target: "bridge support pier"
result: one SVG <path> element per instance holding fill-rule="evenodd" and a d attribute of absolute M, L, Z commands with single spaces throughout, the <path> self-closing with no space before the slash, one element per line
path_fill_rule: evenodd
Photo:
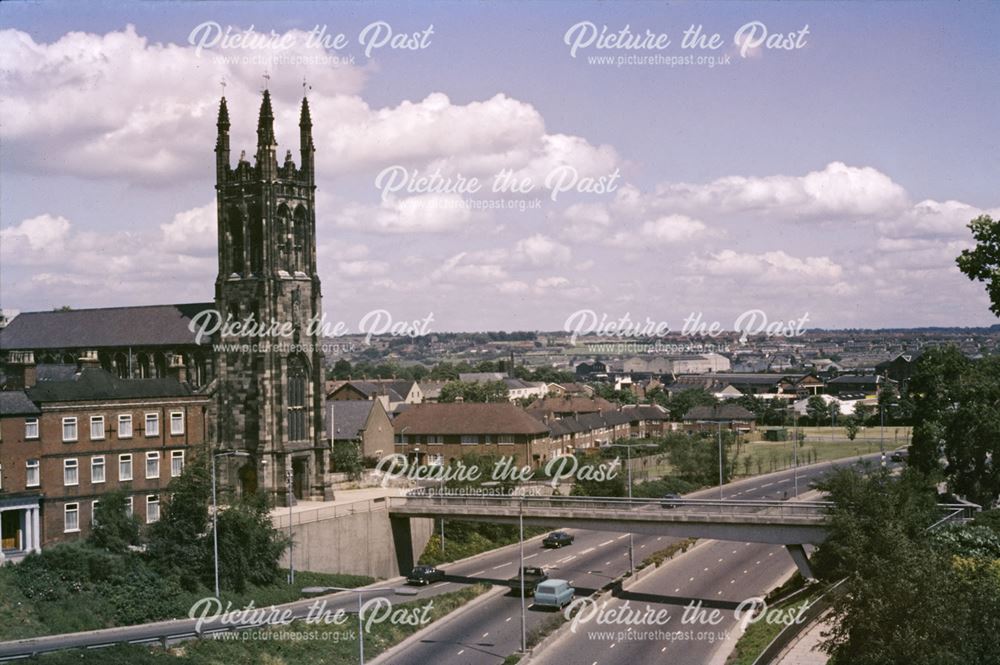
<path fill-rule="evenodd" d="M 796 565 L 800 574 L 806 581 L 815 579 L 808 557 L 802 544 L 790 544 L 785 546 Z"/>
<path fill-rule="evenodd" d="M 391 531 L 395 553 L 400 574 L 405 575 L 409 574 L 415 564 L 414 555 L 414 546 L 411 528 L 411 520 L 407 517 L 396 517 L 390 516 L 390 523 Z"/>

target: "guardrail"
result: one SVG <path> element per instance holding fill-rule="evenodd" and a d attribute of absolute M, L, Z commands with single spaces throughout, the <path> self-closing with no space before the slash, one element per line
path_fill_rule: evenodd
<path fill-rule="evenodd" d="M 378 497 L 370 499 L 364 499 L 353 502 L 323 506 L 292 512 L 291 519 L 292 526 L 300 525 L 348 515 L 378 511 L 388 509 L 387 497 Z M 287 528 L 289 524 L 289 516 L 287 512 L 280 512 L 271 514 L 272 523 L 275 528 Z"/>
<path fill-rule="evenodd" d="M 732 500 L 706 499 L 659 499 L 608 497 L 568 497 L 505 495 L 457 495 L 432 491 L 416 490 L 403 497 L 390 497 L 390 510 L 404 511 L 409 508 L 420 510 L 475 508 L 497 508 L 529 512 L 554 509 L 583 510 L 596 514 L 627 511 L 658 510 L 666 509 L 687 514 L 728 515 L 767 515 L 777 517 L 806 517 L 825 518 L 833 503 L 822 501 Z"/>
<path fill-rule="evenodd" d="M 595 515 L 655 509 L 666 509 L 687 515 L 732 516 L 749 515 L 782 518 L 813 518 L 824 521 L 835 505 L 829 501 L 803 501 L 708 499 L 658 499 L 610 497 L 575 497 L 508 495 L 504 494 L 482 495 L 460 495 L 441 493 L 439 489 L 422 489 L 412 491 L 401 497 L 390 497 L 388 509 L 406 513 L 407 509 L 431 512 L 440 509 L 453 512 L 457 509 L 468 508 L 470 513 L 481 513 L 475 509 L 492 508 L 536 513 L 541 510 L 584 510 Z M 967 519 L 980 507 L 971 504 L 950 504 L 938 504 L 943 516 L 938 524 Z"/>

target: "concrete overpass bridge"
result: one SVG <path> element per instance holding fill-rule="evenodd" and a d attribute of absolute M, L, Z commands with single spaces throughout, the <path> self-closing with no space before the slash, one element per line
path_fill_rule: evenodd
<path fill-rule="evenodd" d="M 827 536 L 829 513 L 834 504 L 828 501 L 811 501 L 678 499 L 674 500 L 646 499 L 504 495 L 468 495 L 442 494 L 429 490 L 418 490 L 405 496 L 390 498 L 389 513 L 398 556 L 413 550 L 408 541 L 410 518 L 440 518 L 455 520 L 516 524 L 523 520 L 524 525 L 641 534 L 679 538 L 693 538 L 784 545 L 804 576 L 812 577 L 804 546 L 821 544 Z M 968 518 L 976 506 L 969 504 L 941 504 L 941 523 Z M 400 560 L 400 569 L 407 567 L 407 562 Z"/>

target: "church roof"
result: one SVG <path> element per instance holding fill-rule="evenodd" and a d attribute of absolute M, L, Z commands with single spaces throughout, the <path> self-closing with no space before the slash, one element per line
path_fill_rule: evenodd
<path fill-rule="evenodd" d="M 73 379 L 64 381 L 48 381 L 37 384 L 25 391 L 29 399 L 36 403 L 90 400 L 140 399 L 175 397 L 186 397 L 194 394 L 190 388 L 173 378 L 121 379 L 102 369 L 88 368 L 78 373 Z"/>
<path fill-rule="evenodd" d="M 191 320 L 199 311 L 215 308 L 214 303 L 191 303 L 57 311 L 27 312 L 17 315 L 0 333 L 0 349 L 54 349 L 173 345 L 194 345 L 196 336 L 188 327 Z"/>

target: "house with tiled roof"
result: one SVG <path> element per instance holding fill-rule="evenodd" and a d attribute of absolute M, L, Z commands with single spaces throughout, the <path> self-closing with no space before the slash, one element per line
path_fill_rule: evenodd
<path fill-rule="evenodd" d="M 514 457 L 519 465 L 539 466 L 552 457 L 555 448 L 549 438 L 550 427 L 512 403 L 428 403 L 411 406 L 393 420 L 396 438 L 395 452 L 403 454 L 419 463 L 449 463 L 471 452 L 486 455 Z"/>

